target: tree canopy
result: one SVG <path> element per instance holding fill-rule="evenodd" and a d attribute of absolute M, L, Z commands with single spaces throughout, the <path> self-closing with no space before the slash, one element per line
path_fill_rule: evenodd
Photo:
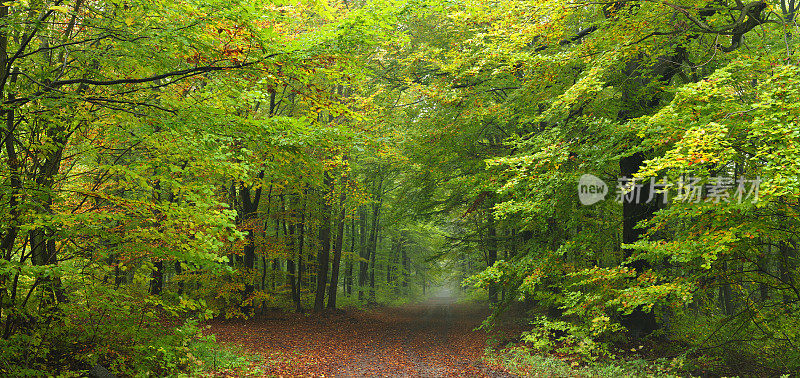
<path fill-rule="evenodd" d="M 200 322 L 213 318 L 253 318 L 278 308 L 317 316 L 338 307 L 395 304 L 428 296 L 434 288 L 447 287 L 490 304 L 493 313 L 483 324 L 489 330 L 509 314 L 526 324 L 518 343 L 534 353 L 571 355 L 584 362 L 615 359 L 633 344 L 651 342 L 678 350 L 658 357 L 680 360 L 685 372 L 776 375 L 800 370 L 800 260 L 797 230 L 800 224 L 800 75 L 795 0 L 584 1 L 360 0 L 329 1 L 197 0 L 13 0 L 0 4 L 0 183 L 0 361 L 0 374 L 55 375 L 86 371 L 99 364 L 121 375 L 197 373 L 189 343 L 202 335 Z M 752 370 L 730 368 L 745 360 Z"/>

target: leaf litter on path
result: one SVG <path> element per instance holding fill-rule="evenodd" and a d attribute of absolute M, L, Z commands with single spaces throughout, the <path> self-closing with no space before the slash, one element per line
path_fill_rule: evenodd
<path fill-rule="evenodd" d="M 489 335 L 485 331 L 475 330 L 488 314 L 488 309 L 475 305 L 429 301 L 421 303 L 392 308 L 381 308 L 366 310 L 348 309 L 308 315 L 290 313 L 272 312 L 247 320 L 216 320 L 209 322 L 210 330 L 220 342 L 234 344 L 261 357 L 261 361 L 252 364 L 249 376 L 301 377 L 514 377 L 497 366 L 489 365 L 483 357 Z"/>

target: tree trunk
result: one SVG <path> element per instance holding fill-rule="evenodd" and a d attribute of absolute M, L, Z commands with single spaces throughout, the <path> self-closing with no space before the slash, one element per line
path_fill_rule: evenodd
<path fill-rule="evenodd" d="M 383 199 L 382 195 L 383 189 L 383 177 L 379 175 L 376 196 L 377 202 L 373 204 L 373 222 L 368 243 L 368 254 L 370 261 L 370 300 L 374 302 L 376 298 L 375 295 L 375 267 L 379 230 L 380 232 L 380 215 Z"/>
<path fill-rule="evenodd" d="M 331 207 L 323 194 L 322 203 L 322 208 L 321 223 L 319 233 L 319 239 L 321 244 L 317 258 L 318 265 L 317 282 L 314 309 L 315 312 L 323 311 L 328 269 L 331 244 L 331 227 L 330 223 L 331 211 Z M 332 177 L 329 171 L 325 171 L 323 181 L 323 189 L 326 194 L 332 192 Z"/>
<path fill-rule="evenodd" d="M 339 201 L 340 208 L 339 214 L 336 220 L 337 235 L 335 243 L 334 256 L 332 263 L 332 267 L 329 287 L 328 292 L 328 299 L 327 308 L 331 309 L 336 308 L 336 299 L 338 288 L 340 263 L 341 259 L 344 236 L 345 212 L 346 188 L 344 180 L 343 181 Z"/>
<path fill-rule="evenodd" d="M 350 223 L 350 254 L 347 260 L 346 274 L 345 281 L 345 286 L 346 294 L 349 298 L 352 294 L 353 276 L 353 257 L 355 254 L 355 218 Z"/>
<path fill-rule="evenodd" d="M 370 268 L 369 281 L 370 289 L 370 302 L 376 302 L 375 280 L 376 258 L 376 251 L 372 251 L 370 259 Z"/>
<path fill-rule="evenodd" d="M 255 231 L 251 225 L 248 225 L 249 221 L 254 218 L 257 213 L 263 187 L 259 184 L 251 197 L 251 188 L 241 183 L 239 192 L 242 209 L 242 222 L 247 229 L 246 241 L 247 243 L 244 247 L 244 254 L 243 259 L 246 276 L 245 288 L 242 296 L 245 301 L 251 296 L 254 290 L 254 280 L 253 273 L 255 261 Z M 259 180 L 263 179 L 265 171 L 261 170 L 258 175 Z M 248 309 L 252 308 L 252 304 L 244 307 Z"/>
<path fill-rule="evenodd" d="M 306 270 L 304 244 L 305 246 L 305 229 L 307 205 L 307 200 L 308 189 L 303 189 L 302 207 L 300 217 L 300 221 L 297 227 L 298 235 L 297 243 L 298 249 L 298 270 L 297 279 L 298 295 L 302 294 L 302 288 L 305 283 L 304 279 Z"/>
<path fill-rule="evenodd" d="M 359 286 L 358 296 L 359 300 L 364 300 L 364 292 L 363 288 L 365 287 L 367 280 L 367 273 L 369 257 L 369 249 L 367 245 L 367 227 L 368 217 L 366 207 L 362 205 L 359 209 L 360 227 L 360 241 L 359 245 L 360 251 L 359 255 L 361 259 L 359 262 L 359 278 L 358 282 Z"/>
<path fill-rule="evenodd" d="M 154 269 L 151 276 L 150 284 L 149 293 L 153 295 L 158 295 L 162 293 L 163 285 L 163 272 L 164 270 L 163 261 L 158 261 L 154 263 Z"/>
<path fill-rule="evenodd" d="M 3 145 L 5 149 L 10 191 L 8 201 L 9 228 L 4 232 L 0 242 L 0 251 L 4 260 L 11 261 L 14 247 L 19 231 L 17 222 L 19 213 L 18 208 L 18 198 L 20 194 L 22 185 L 20 173 L 20 164 L 14 143 L 15 119 L 14 107 L 10 106 L 4 111 L 5 121 L 5 133 L 0 135 L 3 139 Z M 6 68 L 8 57 L 8 33 L 0 33 L 0 67 Z M 3 273 L 0 277 L 0 287 L 4 287 L 0 292 L 0 321 L 3 321 L 3 314 L 7 281 L 11 275 Z M 9 6 L 0 6 L 0 19 L 7 20 Z M 6 328 L 3 336 L 7 339 L 11 318 L 9 314 L 6 319 Z M 8 97 L 9 102 L 13 101 L 15 97 L 14 92 L 9 92 Z M 16 73 L 11 76 L 11 83 L 16 82 Z M 11 297 L 9 301 L 13 302 L 15 298 Z M 8 70 L 3 73 L 8 75 Z"/>
<path fill-rule="evenodd" d="M 623 234 L 622 243 L 627 244 L 634 243 L 643 235 L 645 231 L 636 227 L 638 222 L 652 217 L 656 210 L 658 201 L 654 200 L 650 203 L 644 203 L 650 194 L 648 185 L 642 185 L 638 197 L 641 201 L 637 201 L 635 194 L 632 201 L 623 201 Z M 640 306 L 629 315 L 624 317 L 621 323 L 630 330 L 635 338 L 649 334 L 657 328 L 656 316 L 652 311 L 646 312 Z M 632 178 L 646 158 L 643 153 L 637 152 L 631 156 L 620 159 L 620 173 L 622 177 Z M 651 266 L 644 260 L 636 260 L 628 265 L 633 268 L 640 274 Z M 623 249 L 623 255 L 626 260 L 632 256 L 633 250 Z"/>
<path fill-rule="evenodd" d="M 42 212 L 48 214 L 52 213 L 53 197 L 52 193 L 55 177 L 59 172 L 64 149 L 67 141 L 67 131 L 62 124 L 55 124 L 47 130 L 48 137 L 52 138 L 55 149 L 50 151 L 40 170 L 36 174 L 36 190 L 45 197 L 41 201 Z M 50 227 L 40 227 L 29 231 L 32 260 L 33 265 L 57 265 L 56 234 Z M 58 301 L 65 300 L 61 285 L 61 280 L 57 277 L 42 278 L 45 283 L 41 285 L 42 290 L 55 293 Z"/>
<path fill-rule="evenodd" d="M 497 246 L 497 235 L 495 225 L 494 217 L 492 209 L 494 205 L 493 200 L 493 195 L 487 195 L 487 204 L 486 208 L 487 222 L 487 236 L 486 238 L 488 265 L 493 266 L 497 260 L 498 247 Z M 493 283 L 489 285 L 488 292 L 490 303 L 497 303 L 497 285 Z"/>
<path fill-rule="evenodd" d="M 722 280 L 721 284 L 719 288 L 719 297 L 720 305 L 723 310 L 725 315 L 729 316 L 734 313 L 733 299 L 732 288 L 730 283 L 728 279 L 728 266 L 727 261 L 723 261 L 721 266 L 722 274 Z"/>
<path fill-rule="evenodd" d="M 299 275 L 294 274 L 297 267 L 299 274 L 299 264 L 296 268 L 294 261 L 290 257 L 287 261 L 288 278 L 290 286 L 292 300 L 295 306 L 295 311 L 299 313 L 303 312 L 300 295 L 300 282 Z M 281 196 L 281 205 L 283 217 L 282 218 L 283 220 L 282 224 L 284 235 L 287 239 L 287 246 L 294 256 L 294 242 L 295 230 L 296 228 L 293 222 L 287 225 L 287 221 L 288 217 L 283 196 Z M 300 247 L 297 255 L 298 261 L 302 258 L 302 248 Z"/>
<path fill-rule="evenodd" d="M 796 263 L 796 250 L 786 241 L 779 242 L 779 275 L 781 284 L 788 286 L 783 290 L 782 300 L 784 303 L 785 311 L 790 312 L 792 303 L 797 301 L 800 297 L 797 294 L 793 299 L 789 293 L 797 293 L 798 291 L 795 282 L 794 274 Z"/>
<path fill-rule="evenodd" d="M 409 285 L 410 275 L 410 260 L 406 251 L 401 242 L 400 248 L 402 265 L 403 269 L 402 276 L 403 274 L 403 279 L 402 286 L 407 289 Z"/>

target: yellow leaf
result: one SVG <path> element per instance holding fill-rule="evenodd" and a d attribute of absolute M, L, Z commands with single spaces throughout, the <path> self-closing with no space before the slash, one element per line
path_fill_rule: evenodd
<path fill-rule="evenodd" d="M 60 12 L 65 14 L 69 12 L 71 10 L 66 6 L 61 5 L 59 6 L 51 6 L 47 9 L 54 11 Z"/>

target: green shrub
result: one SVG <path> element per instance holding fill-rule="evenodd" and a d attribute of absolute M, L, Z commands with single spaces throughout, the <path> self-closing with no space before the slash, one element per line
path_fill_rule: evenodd
<path fill-rule="evenodd" d="M 578 360 L 570 360 L 558 358 L 550 355 L 537 353 L 525 347 L 510 347 L 497 351 L 487 350 L 487 358 L 492 362 L 503 366 L 510 371 L 522 376 L 543 377 L 671 377 L 682 376 L 681 371 L 684 365 L 684 358 L 662 359 L 654 361 L 648 361 L 641 359 L 624 359 L 599 362 L 582 363 Z"/>

